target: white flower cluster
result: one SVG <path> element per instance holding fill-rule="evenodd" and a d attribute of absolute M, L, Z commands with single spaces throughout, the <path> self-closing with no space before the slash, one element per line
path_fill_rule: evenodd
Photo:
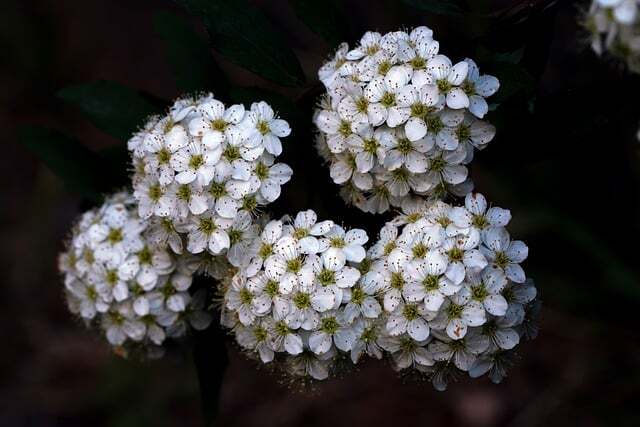
<path fill-rule="evenodd" d="M 140 217 L 151 222 L 152 226 L 165 230 L 163 237 L 175 253 L 183 253 L 182 236 L 186 236 L 186 252 L 197 254 L 207 251 L 213 255 L 226 254 L 233 265 L 238 266 L 248 262 L 247 244 L 256 235 L 251 216 L 259 206 L 272 202 L 280 196 L 281 186 L 290 180 L 293 171 L 288 165 L 274 162 L 282 151 L 281 137 L 289 135 L 291 130 L 286 121 L 277 118 L 270 106 L 264 102 L 253 103 L 248 111 L 241 105 L 233 105 L 228 108 L 210 94 L 195 99 L 187 98 L 177 100 L 166 117 L 153 117 L 143 129 L 129 140 L 128 147 L 133 156 L 135 171 L 132 180 Z"/>
<path fill-rule="evenodd" d="M 510 211 L 495 207 L 488 208 L 485 198 L 479 194 L 467 194 L 464 207 L 454 207 L 441 201 L 417 204 L 409 211 L 388 223 L 381 231 L 379 240 L 369 249 L 371 268 L 362 280 L 375 284 L 375 293 L 381 298 L 384 311 L 384 330 L 388 337 L 379 344 L 390 353 L 398 370 L 412 367 L 429 374 L 436 388 L 444 389 L 447 376 L 442 371 L 456 368 L 475 378 L 487 372 L 502 358 L 519 343 L 528 305 L 537 295 L 532 281 L 527 279 L 520 263 L 528 257 L 528 248 L 523 242 L 511 239 L 505 228 L 511 218 Z M 492 373 L 492 379 L 499 381 L 502 376 Z"/>
<path fill-rule="evenodd" d="M 257 353 L 264 363 L 271 362 L 277 353 L 285 356 L 289 372 L 321 380 L 328 376 L 331 363 L 338 351 L 355 353 L 362 352 L 363 343 L 360 336 L 371 320 L 377 318 L 383 310 L 378 301 L 359 284 L 361 274 L 357 267 L 367 254 L 363 246 L 368 240 L 367 234 L 361 229 L 346 230 L 330 221 L 318 221 L 315 213 L 310 210 L 298 213 L 293 221 L 285 218 L 267 223 L 255 244 L 255 255 L 248 268 L 242 269 L 234 276 L 224 296 L 223 324 L 232 329 L 239 345 L 248 351 Z"/>
<path fill-rule="evenodd" d="M 489 111 L 485 98 L 494 94 L 499 88 L 498 78 L 481 74 L 475 62 L 469 58 L 455 64 L 439 51 L 439 45 L 429 28 L 422 26 L 409 32 L 400 31 L 383 34 L 367 31 L 356 48 L 350 50 L 346 43 L 341 45 L 333 58 L 321 67 L 318 74 L 328 93 L 315 113 L 314 121 L 319 131 L 317 142 L 318 151 L 330 164 L 330 174 L 334 182 L 343 186 L 342 196 L 350 203 L 367 212 L 381 213 L 416 196 L 440 196 L 447 191 L 457 195 L 467 194 L 472 187 L 466 166 L 472 160 L 475 149 L 483 149 L 494 137 L 496 128 L 482 119 Z"/>
<path fill-rule="evenodd" d="M 166 337 L 181 337 L 191 328 L 199 330 L 207 328 L 213 318 L 205 310 L 205 295 L 199 291 L 190 296 L 189 290 L 197 263 L 193 263 L 190 257 L 184 255 L 177 260 L 166 247 L 155 244 L 149 235 L 148 224 L 137 215 L 133 197 L 124 193 L 119 193 L 106 200 L 100 208 L 84 213 L 74 228 L 66 252 L 60 256 L 60 269 L 63 273 L 67 300 L 70 310 L 81 317 L 85 322 L 98 325 L 104 332 L 109 343 L 116 347 L 125 349 L 138 346 L 153 347 L 162 345 Z"/>
<path fill-rule="evenodd" d="M 411 367 L 430 376 L 436 388 L 445 389 L 448 375 L 457 369 L 475 378 L 488 372 L 494 381 L 500 381 L 505 374 L 502 364 L 526 333 L 525 318 L 537 293 L 533 282 L 527 278 L 520 264 L 528 255 L 528 247 L 522 241 L 512 241 L 505 227 L 511 219 L 510 211 L 495 207 L 488 208 L 485 198 L 479 194 L 468 194 L 464 207 L 453 207 L 441 201 L 416 203 L 412 208 L 383 227 L 378 241 L 365 252 L 363 245 L 369 240 L 363 230 L 346 230 L 330 221 L 318 222 L 314 211 L 300 212 L 293 221 L 282 220 L 268 222 L 254 245 L 256 255 L 249 266 L 234 276 L 224 295 L 223 324 L 232 330 L 239 345 L 251 353 L 256 353 L 265 364 L 279 356 L 288 373 L 321 380 L 326 378 L 344 354 L 355 364 L 364 354 L 380 360 L 386 353 L 399 371 Z"/>
<path fill-rule="evenodd" d="M 640 28 L 638 24 L 638 14 L 639 0 L 593 0 L 587 14 L 585 26 L 590 33 L 592 49 L 599 55 L 607 52 L 625 62 L 631 71 L 640 72 Z"/>

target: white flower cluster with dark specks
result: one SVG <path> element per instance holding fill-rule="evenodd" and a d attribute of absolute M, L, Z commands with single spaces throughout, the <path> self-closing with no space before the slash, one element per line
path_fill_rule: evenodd
<path fill-rule="evenodd" d="M 254 257 L 248 267 L 240 270 L 233 278 L 224 295 L 223 324 L 232 329 L 239 345 L 250 352 L 256 352 L 264 363 L 271 362 L 278 353 L 285 358 L 295 372 L 321 380 L 328 376 L 330 364 L 337 352 L 361 352 L 359 341 L 362 330 L 382 312 L 381 306 L 359 283 L 361 274 L 357 267 L 365 257 L 364 245 L 368 240 L 367 234 L 361 229 L 346 230 L 330 221 L 318 221 L 315 212 L 309 210 L 298 213 L 292 221 L 287 218 L 268 222 L 255 242 Z"/>
<path fill-rule="evenodd" d="M 409 32 L 400 31 L 383 34 L 368 31 L 353 50 L 346 43 L 341 45 L 332 59 L 321 67 L 318 74 L 327 91 L 314 116 L 314 121 L 319 131 L 316 143 L 319 152 L 330 165 L 330 175 L 335 183 L 343 186 L 342 194 L 346 201 L 367 212 L 384 213 L 391 206 L 400 207 L 405 200 L 421 196 L 442 196 L 446 191 L 462 196 L 472 189 L 466 165 L 473 159 L 474 151 L 485 147 L 495 136 L 495 128 L 483 119 L 489 110 L 485 98 L 494 94 L 500 86 L 496 77 L 481 74 L 475 62 L 469 59 L 454 63 L 439 51 L 439 44 L 428 27 L 420 26 Z"/>
<path fill-rule="evenodd" d="M 268 222 L 254 244 L 254 257 L 248 267 L 238 271 L 227 288 L 224 297 L 223 324 L 232 330 L 239 345 L 265 362 L 282 361 L 287 372 L 320 380 L 326 379 L 339 360 L 349 357 L 354 365 L 365 355 L 377 359 L 388 356 L 398 370 L 413 368 L 430 377 L 436 388 L 444 389 L 450 373 L 462 370 L 474 378 L 488 372 L 495 382 L 504 377 L 506 364 L 523 335 L 527 335 L 526 312 L 532 312 L 537 290 L 520 265 L 528 257 L 528 248 L 523 242 L 511 239 L 506 227 L 512 217 L 508 210 L 488 206 L 482 194 L 468 194 L 462 207 L 454 207 L 441 201 L 417 203 L 383 227 L 378 240 L 365 252 L 363 245 L 369 240 L 363 230 L 346 230 L 330 221 L 318 222 L 314 211 L 299 212 L 293 221 L 285 219 Z"/>
<path fill-rule="evenodd" d="M 179 235 L 186 236 L 186 251 L 196 255 L 206 251 L 213 255 L 226 254 L 233 266 L 239 266 L 248 261 L 246 245 L 254 236 L 252 216 L 258 207 L 274 201 L 280 196 L 281 186 L 290 180 L 293 171 L 286 164 L 274 162 L 283 150 L 280 138 L 288 136 L 291 130 L 287 122 L 277 117 L 271 107 L 265 102 L 252 103 L 250 110 L 239 104 L 228 107 L 210 94 L 197 98 L 186 98 L 175 101 L 167 117 L 153 117 L 143 129 L 129 140 L 128 147 L 132 154 L 134 164 L 133 187 L 140 217 L 154 222 L 165 229 L 164 237 L 175 253 L 182 253 L 183 247 Z"/>
<path fill-rule="evenodd" d="M 442 369 L 467 372 L 474 378 L 492 370 L 492 361 L 505 358 L 520 342 L 527 311 L 536 294 L 536 289 L 520 265 L 528 256 L 528 248 L 522 241 L 512 240 L 505 227 L 511 219 L 510 211 L 495 207 L 489 207 L 482 194 L 468 194 L 465 199 L 465 205 L 457 208 L 441 201 L 416 205 L 411 211 L 397 217 L 382 228 L 379 239 L 367 252 L 372 265 L 362 280 L 374 284 L 374 293 L 380 299 L 384 309 L 383 318 L 385 337 L 380 346 L 390 353 L 397 370 L 413 368 L 430 375 L 436 389 L 446 388 L 447 375 L 442 374 Z M 493 370 L 492 379 L 498 381 L 502 378 Z"/>
<path fill-rule="evenodd" d="M 130 347 L 160 347 L 167 337 L 175 338 L 182 336 L 191 328 L 200 330 L 209 326 L 212 317 L 205 309 L 205 296 L 202 292 L 189 293 L 196 265 L 187 254 L 177 259 L 166 246 L 158 245 L 149 238 L 147 222 L 139 217 L 132 197 L 124 193 L 119 193 L 106 200 L 101 207 L 84 213 L 74 227 L 66 251 L 59 257 L 60 269 L 64 276 L 65 291 L 69 308 L 88 324 L 95 324 L 102 330 L 111 345 L 125 350 Z"/>

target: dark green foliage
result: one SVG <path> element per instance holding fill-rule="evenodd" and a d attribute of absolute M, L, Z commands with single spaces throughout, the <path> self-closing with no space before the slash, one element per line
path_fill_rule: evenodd
<path fill-rule="evenodd" d="M 320 36 L 332 47 L 337 47 L 344 39 L 343 29 L 345 28 L 345 24 L 341 14 L 340 3 L 334 0 L 321 1 L 307 0 L 289 0 L 298 18 L 306 24 L 312 31 Z"/>
<path fill-rule="evenodd" d="M 124 184 L 123 176 L 126 181 L 126 166 L 120 162 L 114 163 L 107 157 L 91 151 L 76 140 L 54 130 L 37 127 L 25 126 L 20 129 L 19 140 L 27 149 L 40 158 L 45 165 L 64 182 L 68 188 L 81 194 L 92 201 L 99 201 L 102 195 Z"/>
<path fill-rule="evenodd" d="M 166 58 L 172 70 L 176 83 L 177 88 L 182 92 L 188 93 L 211 90 L 218 95 L 220 91 L 225 89 L 228 83 L 225 77 L 213 59 L 207 41 L 200 36 L 192 27 L 188 21 L 182 17 L 162 10 L 154 15 L 154 28 L 163 40 L 165 47 Z"/>
<path fill-rule="evenodd" d="M 275 31 L 270 23 L 259 11 L 244 0 L 177 0 L 182 4 L 193 14 L 201 18 L 210 35 L 210 42 L 213 48 L 231 61 L 269 80 L 285 86 L 301 86 L 305 81 L 304 74 L 296 56 L 283 37 Z"/>
<path fill-rule="evenodd" d="M 65 101 L 79 108 L 97 128 L 122 141 L 128 140 L 134 131 L 143 125 L 146 117 L 158 113 L 162 110 L 148 97 L 135 90 L 112 81 L 98 81 L 89 83 L 66 87 L 58 92 L 58 96 Z"/>

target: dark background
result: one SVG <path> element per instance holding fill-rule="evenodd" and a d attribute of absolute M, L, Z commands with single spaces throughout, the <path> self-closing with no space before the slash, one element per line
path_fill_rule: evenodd
<path fill-rule="evenodd" d="M 520 346 L 520 359 L 502 385 L 464 378 L 441 394 L 427 384 L 401 380 L 383 363 L 366 363 L 350 376 L 324 383 L 313 392 L 302 393 L 283 384 L 282 378 L 259 369 L 229 345 L 230 364 L 222 388 L 220 425 L 308 426 L 401 425 L 497 426 L 640 426 L 637 398 L 640 388 L 640 349 L 637 314 L 640 297 L 638 182 L 639 174 L 638 141 L 640 77 L 628 74 L 618 63 L 595 57 L 576 21 L 588 1 L 471 1 L 460 6 L 464 16 L 425 12 L 421 5 L 438 2 L 411 0 L 405 2 L 339 1 L 340 35 L 329 33 L 328 39 L 355 42 L 368 29 L 387 31 L 424 24 L 434 29 L 442 52 L 458 61 L 467 55 L 477 59 L 482 71 L 496 74 L 504 85 L 494 101 L 500 104 L 487 118 L 499 128 L 496 139 L 477 156 L 471 167 L 477 189 L 496 205 L 512 210 L 511 232 L 531 247 L 525 270 L 535 280 L 544 303 L 539 338 Z M 68 315 L 56 269 L 56 256 L 75 216 L 89 205 L 18 142 L 18 125 L 40 125 L 62 131 L 96 152 L 122 143 L 89 122 L 79 109 L 55 95 L 66 86 L 108 80 L 145 92 L 148 101 L 164 107 L 186 87 L 176 81 L 167 45 L 154 24 L 154 15 L 163 10 L 186 21 L 204 39 L 205 27 L 172 2 L 111 0 L 69 1 L 25 0 L 0 4 L 0 124 L 5 140 L 1 153 L 0 268 L 3 294 L 0 300 L 0 426 L 201 426 L 198 386 L 189 350 L 173 351 L 161 361 L 126 361 L 112 355 L 107 344 Z M 212 57 L 234 85 L 264 87 L 296 102 L 290 118 L 284 106 L 279 113 L 293 124 L 294 133 L 284 141 L 284 160 L 294 168 L 294 177 L 273 209 L 280 214 L 310 207 L 347 225 L 366 227 L 372 237 L 386 218 L 372 217 L 344 207 L 313 149 L 310 134 L 311 103 L 320 90 L 314 73 L 334 47 L 308 28 L 285 0 L 253 2 L 297 54 L 307 78 L 302 88 L 283 88 L 246 71 L 214 52 Z M 229 86 L 216 76 L 208 88 L 223 94 Z M 71 156 L 81 169 L 85 158 Z"/>

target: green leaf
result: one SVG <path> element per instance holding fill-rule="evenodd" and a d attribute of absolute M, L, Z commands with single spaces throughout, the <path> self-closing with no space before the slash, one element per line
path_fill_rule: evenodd
<path fill-rule="evenodd" d="M 457 2 L 450 0 L 402 0 L 402 2 L 419 10 L 440 15 L 459 17 L 463 15 L 464 11 Z"/>
<path fill-rule="evenodd" d="M 341 18 L 339 4 L 334 0 L 327 0 L 322 2 L 311 0 L 290 0 L 291 3 L 298 18 L 306 24 L 312 31 L 320 36 L 332 47 L 337 47 L 342 40 L 344 40 L 343 33 L 341 29 L 344 28 Z"/>
<path fill-rule="evenodd" d="M 233 62 L 269 80 L 285 86 L 300 86 L 305 82 L 304 74 L 295 54 L 285 42 L 284 38 L 275 31 L 267 19 L 254 7 L 248 4 L 246 0 L 176 0 L 187 8 L 193 14 L 201 18 L 210 35 L 210 42 L 214 49 Z"/>
<path fill-rule="evenodd" d="M 78 107 L 97 128 L 122 141 L 128 140 L 134 131 L 143 126 L 147 117 L 162 111 L 149 98 L 134 90 L 114 82 L 106 81 L 98 81 L 90 83 L 66 87 L 58 92 L 58 96 L 65 101 Z"/>
<path fill-rule="evenodd" d="M 227 86 L 224 75 L 215 62 L 207 42 L 195 31 L 187 20 L 182 17 L 166 11 L 159 11 L 154 17 L 154 28 L 163 40 L 165 44 L 165 53 L 174 75 L 177 87 L 183 92 L 195 92 L 215 89 L 216 94 Z"/>
<path fill-rule="evenodd" d="M 30 151 L 34 154 L 55 174 L 59 177 L 69 189 L 73 190 L 94 201 L 100 200 L 102 194 L 122 185 L 121 179 L 116 178 L 114 166 L 110 161 L 89 149 L 76 140 L 54 130 L 39 127 L 26 126 L 19 128 L 19 141 Z M 124 163 L 121 168 L 126 169 Z"/>

